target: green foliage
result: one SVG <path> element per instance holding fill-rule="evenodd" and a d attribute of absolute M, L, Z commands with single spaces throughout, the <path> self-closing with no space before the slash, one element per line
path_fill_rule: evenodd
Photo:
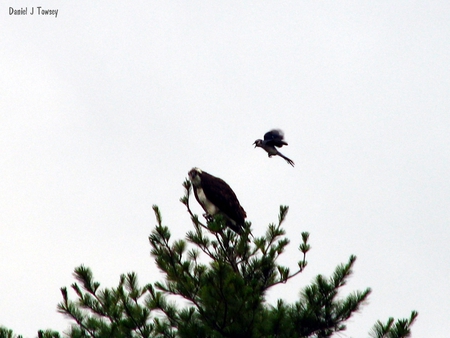
<path fill-rule="evenodd" d="M 394 318 L 389 318 L 385 325 L 379 321 L 375 324 L 370 334 L 371 337 L 376 338 L 405 338 L 411 336 L 411 327 L 418 315 L 417 311 L 412 311 L 409 319 L 400 319 L 395 322 Z"/>
<path fill-rule="evenodd" d="M 302 234 L 303 241 L 300 247 L 303 257 L 298 263 L 298 269 L 291 273 L 289 268 L 276 263 L 278 256 L 282 253 L 289 242 L 288 238 L 282 238 L 284 231 L 281 226 L 287 214 L 288 208 L 281 205 L 278 224 L 270 224 L 265 236 L 254 238 L 254 248 L 249 244 L 250 223 L 246 223 L 246 228 L 241 236 L 225 227 L 225 220 L 221 217 L 216 217 L 206 225 L 201 223 L 189 208 L 190 183 L 185 181 L 186 195 L 181 201 L 186 205 L 193 221 L 194 231 L 187 232 L 186 241 L 180 240 L 170 243 L 170 230 L 162 224 L 162 219 L 158 208 L 153 206 L 158 223 L 149 239 L 157 265 L 167 276 L 164 283 L 158 282 L 154 284 L 158 291 L 152 296 L 159 301 L 152 307 L 167 314 L 166 325 L 176 329 L 179 337 L 192 337 L 192 332 L 203 332 L 204 337 L 252 337 L 263 319 L 262 313 L 265 312 L 264 299 L 267 290 L 277 284 L 283 283 L 300 273 L 306 265 L 306 253 L 310 248 L 307 242 L 309 237 L 307 233 Z M 174 306 L 161 301 L 167 295 L 176 295 L 187 299 L 192 305 L 183 311 L 184 316 L 175 316 Z M 187 250 L 189 242 L 200 250 Z M 206 233 L 212 233 L 214 237 L 210 239 Z M 204 254 L 204 259 L 200 259 L 200 252 Z"/>
<path fill-rule="evenodd" d="M 125 275 L 121 275 L 118 287 L 110 289 L 100 289 L 100 283 L 94 281 L 90 269 L 82 266 L 76 268 L 74 274 L 75 278 L 81 285 L 75 283 L 71 286 L 78 298 L 76 302 L 72 301 L 68 298 L 68 292 L 66 288 L 61 288 L 61 292 L 64 300 L 58 304 L 58 311 L 73 320 L 76 324 L 71 327 L 69 337 L 152 337 L 153 330 L 153 326 L 149 323 L 151 310 L 142 305 L 142 299 L 148 292 L 151 285 L 139 287 L 136 274 L 132 273 Z"/>
<path fill-rule="evenodd" d="M 5 328 L 7 327 L 0 326 L 0 338 L 24 338 L 20 335 L 14 335 L 12 330 Z"/>
<path fill-rule="evenodd" d="M 72 321 L 72 325 L 64 335 L 74 338 L 145 337 L 197 337 L 201 338 L 248 337 L 263 338 L 304 337 L 319 338 L 331 336 L 346 329 L 345 322 L 366 303 L 371 290 L 356 291 L 344 297 L 338 294 L 352 273 L 356 257 L 352 255 L 346 264 L 340 264 L 329 278 L 319 275 L 310 284 L 301 290 L 299 299 L 290 305 L 279 299 L 276 305 L 267 304 L 265 298 L 268 290 L 299 275 L 307 266 L 306 255 L 310 249 L 308 232 L 301 233 L 299 248 L 300 257 L 294 270 L 276 262 L 290 242 L 282 226 L 289 210 L 287 206 L 280 206 L 277 223 L 271 223 L 263 236 L 254 237 L 251 231 L 251 223 L 246 222 L 243 232 L 239 235 L 226 227 L 225 218 L 218 216 L 204 224 L 191 210 L 189 204 L 191 189 L 190 181 L 184 181 L 185 194 L 181 199 L 191 217 L 194 229 L 187 232 L 185 239 L 172 240 L 169 228 L 163 224 L 161 213 L 157 206 L 153 206 L 157 224 L 149 237 L 152 255 L 158 267 L 165 275 L 164 280 L 140 286 L 135 273 L 120 276 L 119 285 L 115 288 L 101 288 L 89 268 L 82 266 L 76 268 L 74 274 L 76 281 L 70 286 L 77 298 L 71 301 L 67 288 L 61 288 L 63 299 L 56 309 Z M 386 324 L 377 321 L 371 333 L 372 338 L 397 338 L 410 336 L 410 328 L 418 314 L 413 311 L 411 318 L 395 321 L 391 317 Z M 38 338 L 60 338 L 58 331 L 38 331 Z M 4 327 L 0 327 L 0 338 L 22 338 Z"/>
<path fill-rule="evenodd" d="M 23 336 L 21 335 L 15 335 L 12 330 L 6 328 L 2 326 L 0 326 L 0 338 L 23 338 Z M 38 338 L 60 338 L 60 334 L 59 333 L 55 331 L 49 330 L 44 331 L 40 330 L 39 332 L 38 330 Z"/>

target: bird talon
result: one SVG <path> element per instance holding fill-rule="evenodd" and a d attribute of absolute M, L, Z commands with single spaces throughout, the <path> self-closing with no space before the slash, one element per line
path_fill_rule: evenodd
<path fill-rule="evenodd" d="M 203 216 L 207 221 L 207 222 L 211 222 L 213 219 L 213 218 L 210 214 L 206 213 L 204 213 Z"/>

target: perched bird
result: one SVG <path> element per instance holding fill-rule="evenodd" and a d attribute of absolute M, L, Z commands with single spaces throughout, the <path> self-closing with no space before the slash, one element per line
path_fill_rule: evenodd
<path fill-rule="evenodd" d="M 194 168 L 189 171 L 188 175 L 193 187 L 195 197 L 206 213 L 203 215 L 209 222 L 215 214 L 222 214 L 225 218 L 227 222 L 227 226 L 237 233 L 240 234 L 245 224 L 246 213 L 240 204 L 235 194 L 229 185 L 221 179 L 201 170 L 198 168 Z"/>
<path fill-rule="evenodd" d="M 294 166 L 294 162 L 292 160 L 280 153 L 276 147 L 280 148 L 284 145 L 288 145 L 288 143 L 284 141 L 284 132 L 278 129 L 274 129 L 264 134 L 264 140 L 258 139 L 253 143 L 255 147 L 260 147 L 264 149 L 268 153 L 268 157 L 273 157 L 271 156 L 277 155 L 281 157 L 287 161 L 290 165 Z"/>

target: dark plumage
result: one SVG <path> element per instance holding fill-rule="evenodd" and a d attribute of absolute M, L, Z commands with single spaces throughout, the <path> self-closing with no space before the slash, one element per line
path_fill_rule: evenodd
<path fill-rule="evenodd" d="M 194 168 L 189 171 L 188 175 L 193 187 L 194 194 L 196 199 L 205 211 L 204 217 L 209 221 L 215 214 L 221 214 L 226 218 L 228 226 L 237 233 L 241 233 L 242 229 L 245 224 L 246 213 L 240 204 L 235 194 L 229 185 L 221 179 L 201 170 L 198 168 Z"/>
<path fill-rule="evenodd" d="M 276 147 L 280 148 L 284 145 L 288 145 L 288 143 L 284 141 L 284 134 L 281 130 L 277 129 L 273 129 L 264 135 L 264 140 L 258 139 L 253 143 L 255 147 L 260 147 L 264 149 L 268 153 L 268 157 L 273 157 L 271 156 L 277 155 L 281 157 L 287 161 L 290 165 L 294 166 L 294 162 L 292 160 L 280 153 Z"/>

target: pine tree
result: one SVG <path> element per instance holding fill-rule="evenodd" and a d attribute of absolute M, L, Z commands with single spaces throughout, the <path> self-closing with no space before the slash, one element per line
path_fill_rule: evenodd
<path fill-rule="evenodd" d="M 73 322 L 66 335 L 73 338 L 90 337 L 94 338 L 149 337 L 197 337 L 201 338 L 250 337 L 258 338 L 327 337 L 346 329 L 345 322 L 366 303 L 371 290 L 356 291 L 345 297 L 339 297 L 340 288 L 345 285 L 352 272 L 356 257 L 351 255 L 347 263 L 339 265 L 330 277 L 318 275 L 311 284 L 303 288 L 297 301 L 290 305 L 279 299 L 276 305 L 266 303 L 266 295 L 268 290 L 295 277 L 307 267 L 306 255 L 310 249 L 308 233 L 302 232 L 299 248 L 300 258 L 294 271 L 276 262 L 290 241 L 286 237 L 282 225 L 288 212 L 288 207 L 280 206 L 278 222 L 270 224 L 264 236 L 254 238 L 251 232 L 251 224 L 247 221 L 245 230 L 239 235 L 226 227 L 224 218 L 218 215 L 210 222 L 203 224 L 189 207 L 191 188 L 190 181 L 184 181 L 185 195 L 181 200 L 191 217 L 193 229 L 187 233 L 186 238 L 173 241 L 168 227 L 163 225 L 161 213 L 157 206 L 153 206 L 157 223 L 149 238 L 152 254 L 158 267 L 165 275 L 164 281 L 140 286 L 135 272 L 122 275 L 116 288 L 100 288 L 100 283 L 94 280 L 91 270 L 84 266 L 77 267 L 74 272 L 76 282 L 70 286 L 77 296 L 76 301 L 70 300 L 67 288 L 61 288 L 63 299 L 57 310 Z M 408 319 L 395 320 L 391 318 L 384 324 L 378 320 L 369 335 L 374 338 L 393 338 L 410 337 L 411 327 L 418 315 L 414 310 Z M 60 333 L 50 330 L 38 332 L 38 338 L 60 338 Z M 0 338 L 20 338 L 8 329 L 0 326 Z M 177 303 L 180 298 L 185 300 L 183 304 Z"/>

